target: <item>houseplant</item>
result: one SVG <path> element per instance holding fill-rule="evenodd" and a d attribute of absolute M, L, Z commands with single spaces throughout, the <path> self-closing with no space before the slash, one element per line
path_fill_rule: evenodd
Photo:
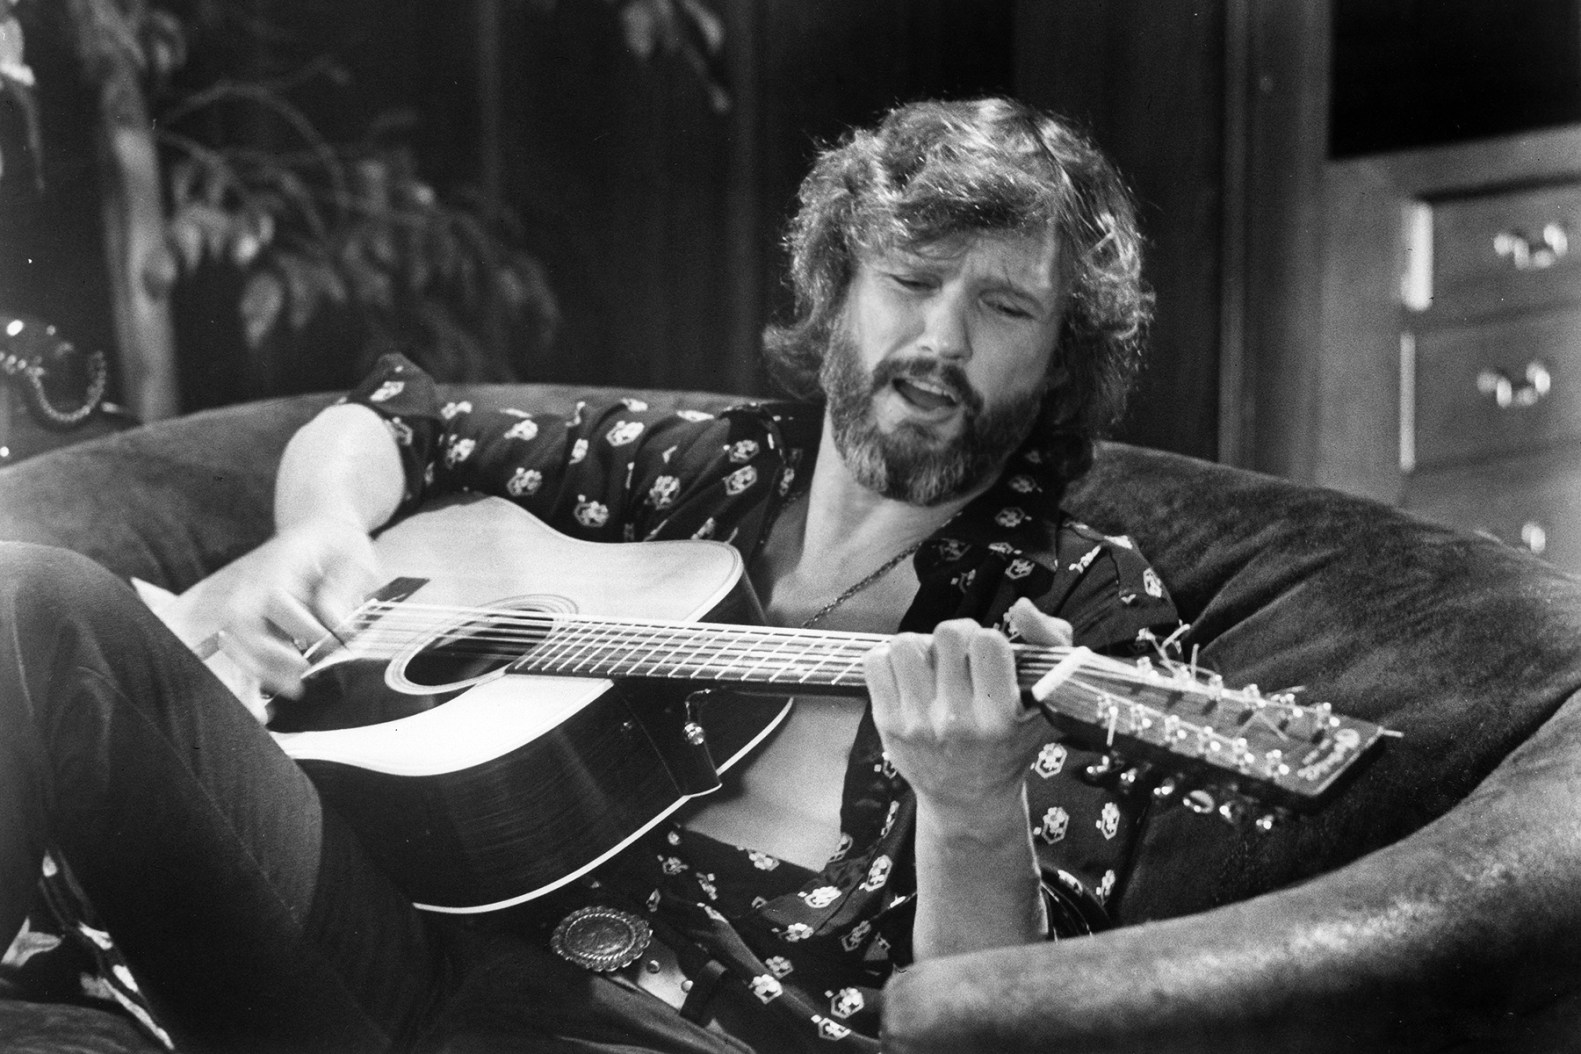
<path fill-rule="evenodd" d="M 548 276 L 521 242 L 496 197 L 434 187 L 406 136 L 411 121 L 382 112 L 351 136 L 326 134 L 318 117 L 349 80 L 333 55 L 319 55 L 293 69 L 193 70 L 193 41 L 252 33 L 257 39 L 237 50 L 262 55 L 291 31 L 253 16 L 258 7 L 211 0 L 0 0 L 0 88 L 24 112 L 35 157 L 49 134 L 40 128 L 23 33 L 52 33 L 69 39 L 76 64 L 94 90 L 105 243 L 122 397 L 145 421 L 194 407 L 194 395 L 181 389 L 194 361 L 231 382 L 216 402 L 338 383 L 385 350 L 402 350 L 446 380 L 518 378 L 552 340 L 557 311 Z M 716 108 L 729 105 L 718 74 L 722 24 L 697 0 L 599 0 L 618 10 L 626 48 L 638 57 L 677 56 L 702 79 Z M 547 10 L 557 0 L 473 0 L 480 18 L 497 17 L 502 4 Z M 182 303 L 203 302 L 200 333 Z M 338 357 L 324 370 L 323 347 Z M 229 361 L 217 349 L 239 347 Z"/>

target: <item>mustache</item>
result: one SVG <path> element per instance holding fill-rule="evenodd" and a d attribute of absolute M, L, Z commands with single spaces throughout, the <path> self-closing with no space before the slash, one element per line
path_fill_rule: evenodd
<path fill-rule="evenodd" d="M 985 405 L 985 399 L 971 384 L 963 368 L 956 363 L 916 357 L 904 359 L 891 359 L 880 362 L 873 371 L 871 381 L 871 392 L 876 393 L 896 380 L 921 381 L 944 389 L 972 414 L 981 414 Z"/>

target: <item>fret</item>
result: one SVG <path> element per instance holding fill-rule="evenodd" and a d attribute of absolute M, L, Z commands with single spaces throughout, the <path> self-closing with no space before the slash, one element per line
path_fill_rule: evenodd
<path fill-rule="evenodd" d="M 736 669 L 731 638 L 740 635 L 727 629 L 712 629 L 708 632 L 697 634 L 697 645 L 693 652 L 701 652 L 707 657 L 691 667 L 696 677 L 720 682 L 743 681 L 748 680 Z"/>
<path fill-rule="evenodd" d="M 568 673 L 596 673 L 600 671 L 599 633 L 608 636 L 611 630 L 608 626 L 600 628 L 595 625 L 591 627 L 578 627 L 581 631 L 580 644 L 573 644 L 566 660 L 568 664 L 565 668 Z M 591 661 L 588 656 L 591 651 L 592 655 Z"/>
<path fill-rule="evenodd" d="M 610 675 L 633 672 L 644 657 L 642 653 L 647 642 L 638 634 L 626 634 L 628 641 L 623 650 L 619 655 L 610 658 L 607 669 Z"/>
<path fill-rule="evenodd" d="M 761 664 L 761 647 L 767 642 L 765 638 L 751 630 L 742 630 L 735 633 L 722 633 L 720 639 L 727 642 L 733 642 L 730 647 L 720 646 L 719 679 L 735 683 L 758 684 L 770 682 L 771 678 L 764 676 L 752 676 L 752 670 Z"/>
<path fill-rule="evenodd" d="M 675 662 L 678 666 L 688 666 L 697 673 L 699 677 L 706 678 L 708 663 L 701 657 L 715 649 L 709 647 L 709 643 L 695 631 L 689 635 L 693 638 L 690 644 L 689 651 L 683 653 Z"/>
<path fill-rule="evenodd" d="M 553 673 L 563 673 L 565 660 L 564 655 L 574 644 L 575 638 L 566 632 L 558 622 L 549 624 L 542 642 L 530 655 L 531 666 L 538 672 Z"/>

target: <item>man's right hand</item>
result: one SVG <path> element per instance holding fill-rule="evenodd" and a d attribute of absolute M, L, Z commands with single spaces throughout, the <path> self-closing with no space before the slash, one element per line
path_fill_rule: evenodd
<path fill-rule="evenodd" d="M 351 520 L 323 517 L 298 521 L 241 560 L 246 566 L 221 610 L 219 645 L 234 662 L 260 681 L 266 693 L 298 697 L 302 692 L 302 679 L 309 665 L 302 652 L 325 638 L 344 636 L 346 623 L 364 598 L 382 584 L 377 557 L 367 531 Z"/>

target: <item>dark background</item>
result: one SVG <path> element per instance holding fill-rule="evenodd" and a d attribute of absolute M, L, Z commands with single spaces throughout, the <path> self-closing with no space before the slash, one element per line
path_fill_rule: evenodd
<path fill-rule="evenodd" d="M 350 72 L 351 82 L 306 103 L 328 130 L 353 129 L 393 106 L 413 111 L 412 139 L 424 176 L 443 192 L 473 191 L 521 219 L 521 239 L 545 264 L 562 320 L 553 346 L 534 351 L 526 379 L 771 393 L 756 355 L 762 325 L 787 307 L 779 234 L 814 149 L 903 99 L 1007 92 L 1067 114 L 1092 130 L 1134 184 L 1153 251 L 1149 274 L 1160 299 L 1150 363 L 1123 437 L 1210 458 L 1221 451 L 1225 331 L 1235 324 L 1234 259 L 1224 251 L 1238 151 L 1236 34 L 1277 30 L 1278 12 L 1239 0 L 708 0 L 726 30 L 716 73 L 732 95 L 728 111 L 712 108 L 702 80 L 674 56 L 638 60 L 623 44 L 618 8 L 602 0 L 248 0 L 240 7 L 289 31 L 247 46 L 196 36 L 186 76 L 263 75 L 330 53 Z M 1293 7 L 1320 10 L 1329 81 L 1328 154 L 1340 157 L 1497 135 L 1581 119 L 1581 5 L 1574 0 L 1292 0 Z M 68 57 L 42 37 L 28 39 L 28 59 L 52 85 L 44 109 L 50 140 L 42 189 L 14 165 L 0 182 L 0 304 L 68 321 L 83 343 L 110 346 L 94 208 L 94 165 L 84 145 Z M 187 285 L 177 296 L 184 409 L 270 394 L 237 384 L 240 343 L 228 289 Z M 284 389 L 349 384 L 341 332 L 310 329 L 315 365 L 293 372 Z M 0 106 L 0 135 L 10 144 L 20 132 L 14 112 Z"/>

